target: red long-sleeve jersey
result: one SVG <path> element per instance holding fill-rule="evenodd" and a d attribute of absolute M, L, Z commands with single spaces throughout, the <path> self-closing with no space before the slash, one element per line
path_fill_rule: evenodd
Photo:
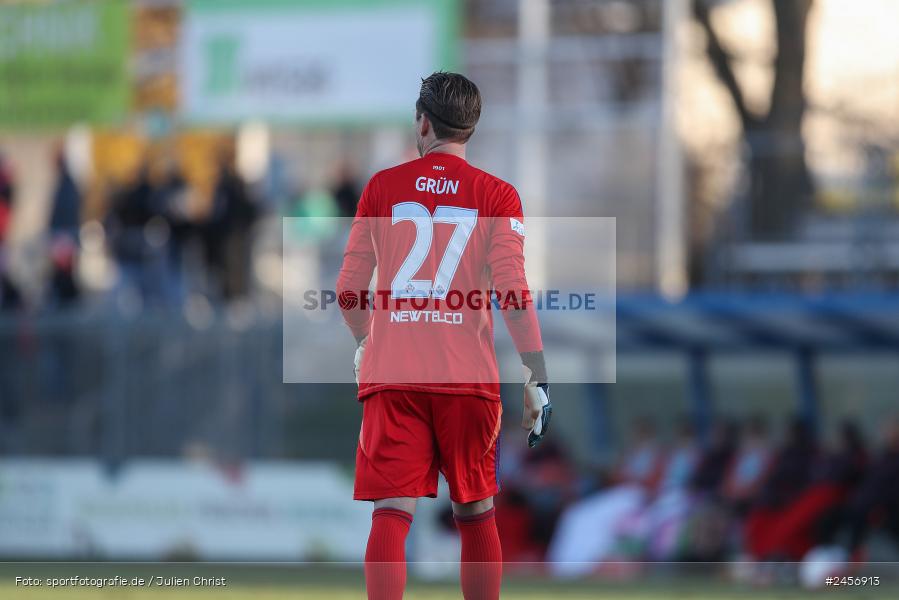
<path fill-rule="evenodd" d="M 422 158 L 376 173 L 365 187 L 354 218 L 337 285 L 338 296 L 345 321 L 357 339 L 368 336 L 360 373 L 359 399 L 384 389 L 475 395 L 499 401 L 499 379 L 494 347 L 492 311 L 500 308 L 519 353 L 543 350 L 537 317 L 525 276 L 523 250 L 525 231 L 521 203 L 514 187 L 450 154 L 431 153 Z M 378 270 L 374 290 L 369 289 L 375 266 Z"/>

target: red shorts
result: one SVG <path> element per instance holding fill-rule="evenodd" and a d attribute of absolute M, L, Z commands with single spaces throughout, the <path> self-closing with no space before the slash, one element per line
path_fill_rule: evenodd
<path fill-rule="evenodd" d="M 374 394 L 363 401 L 363 418 L 357 451 L 354 496 L 355 500 L 373 500 L 398 497 L 437 497 L 438 472 L 443 473 L 449 485 L 451 500 L 460 503 L 468 503 L 494 496 L 499 490 L 497 471 L 502 404 L 476 396 L 440 394 L 386 390 Z"/>

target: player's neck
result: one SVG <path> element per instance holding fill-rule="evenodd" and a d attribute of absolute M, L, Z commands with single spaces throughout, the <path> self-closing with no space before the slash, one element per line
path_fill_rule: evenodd
<path fill-rule="evenodd" d="M 460 158 L 465 159 L 465 144 L 454 142 L 447 142 L 438 140 L 434 140 L 424 151 L 423 156 L 436 153 L 449 154 Z"/>

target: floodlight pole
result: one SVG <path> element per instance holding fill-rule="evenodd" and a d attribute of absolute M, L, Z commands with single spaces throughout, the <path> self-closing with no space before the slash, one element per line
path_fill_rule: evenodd
<path fill-rule="evenodd" d="M 518 0 L 518 42 L 519 48 L 517 96 L 519 119 L 517 153 L 517 181 L 526 216 L 531 217 L 546 217 L 546 147 L 547 127 L 546 110 L 548 102 L 547 57 L 550 38 L 550 8 L 548 0 Z M 542 289 L 546 283 L 546 232 L 541 219 L 531 219 L 526 226 L 527 236 L 525 247 L 529 285 L 535 289 Z"/>
<path fill-rule="evenodd" d="M 677 71 L 680 60 L 681 45 L 678 40 L 679 32 L 689 15 L 689 0 L 664 0 L 662 29 L 663 41 L 661 114 L 657 152 L 656 197 L 655 225 L 656 287 L 658 292 L 667 299 L 676 300 L 686 294 L 688 286 L 687 263 L 684 165 L 682 149 L 677 135 L 676 116 L 678 97 Z"/>

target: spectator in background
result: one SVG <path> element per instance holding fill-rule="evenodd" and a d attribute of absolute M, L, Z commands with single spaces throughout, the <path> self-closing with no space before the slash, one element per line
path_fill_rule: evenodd
<path fill-rule="evenodd" d="M 12 218 L 12 203 L 14 188 L 12 171 L 4 156 L 0 153 L 0 311 L 19 307 L 20 300 L 16 289 L 8 278 L 6 271 L 7 259 L 6 243 L 9 238 Z M 23 401 L 15 393 L 0 393 L 0 456 L 13 448 L 14 435 L 10 435 L 7 424 L 13 425 L 21 417 Z M 13 344 L 4 344 L 0 349 L 0 364 L 15 364 L 13 359 L 21 349 Z M 0 388 L 5 389 L 9 385 L 4 376 L 0 373 Z"/>
<path fill-rule="evenodd" d="M 69 168 L 64 151 L 61 147 L 56 150 L 55 163 L 57 177 L 53 197 L 53 203 L 49 226 L 50 233 L 55 236 L 64 236 L 77 240 L 80 226 L 81 194 Z"/>
<path fill-rule="evenodd" d="M 863 559 L 864 545 L 873 526 L 881 526 L 899 545 L 899 416 L 885 424 L 883 435 L 885 445 L 879 455 L 874 459 L 857 486 L 856 490 L 849 495 L 846 503 L 823 520 L 822 534 L 818 543 L 834 544 L 843 530 L 849 535 L 845 545 L 846 555 L 857 562 Z M 857 476 L 858 472 L 855 464 L 843 462 L 836 465 L 836 473 L 851 483 Z"/>
<path fill-rule="evenodd" d="M 188 207 L 189 196 L 187 182 L 177 161 L 167 157 L 160 166 L 159 181 L 153 192 L 155 198 L 152 202 L 165 222 L 169 233 L 166 254 L 160 257 L 160 268 L 164 273 L 167 298 L 175 305 L 183 303 L 185 295 L 185 259 L 186 249 L 192 239 L 198 237 L 198 231 L 190 217 Z"/>
<path fill-rule="evenodd" d="M 680 423 L 674 445 L 665 452 L 664 465 L 655 494 L 649 503 L 619 526 L 621 551 L 629 558 L 646 558 L 654 560 L 668 560 L 676 554 L 682 531 L 694 500 L 689 487 L 698 466 L 704 461 L 704 455 L 692 421 L 685 416 Z"/>
<path fill-rule="evenodd" d="M 740 436 L 740 429 L 734 421 L 724 420 L 714 423 L 710 439 L 689 482 L 689 502 L 680 522 L 675 521 L 677 537 L 668 543 L 669 551 L 657 558 L 709 561 L 721 559 L 727 545 L 731 520 L 720 498 L 720 489 L 737 452 Z"/>
<path fill-rule="evenodd" d="M 775 455 L 772 466 L 760 492 L 758 499 L 748 515 L 744 530 L 747 550 L 755 559 L 768 560 L 774 558 L 781 538 L 775 530 L 777 522 L 782 518 L 790 504 L 799 498 L 809 484 L 818 454 L 817 444 L 808 423 L 797 416 L 790 424 L 786 440 Z"/>
<path fill-rule="evenodd" d="M 664 467 L 664 450 L 659 440 L 654 422 L 647 417 L 639 417 L 632 423 L 631 442 L 623 454 L 619 463 L 613 473 L 613 482 L 619 485 L 636 485 L 650 491 L 654 490 Z"/>
<path fill-rule="evenodd" d="M 697 468 L 690 480 L 689 486 L 694 492 L 704 494 L 717 494 L 720 487 L 734 458 L 739 442 L 739 427 L 732 421 L 726 420 L 715 423 L 713 427 L 710 442 L 704 452 Z"/>
<path fill-rule="evenodd" d="M 627 517 L 636 513 L 648 500 L 656 489 L 664 464 L 664 451 L 657 437 L 655 425 L 648 418 L 642 417 L 634 421 L 631 432 L 631 442 L 621 458 L 613 476 L 613 485 L 571 506 L 563 512 L 551 543 L 547 556 L 551 563 L 550 568 L 554 575 L 565 577 L 574 577 L 589 574 L 597 565 L 609 559 L 614 550 L 618 535 L 617 524 Z"/>
<path fill-rule="evenodd" d="M 554 529 L 563 508 L 576 498 L 578 480 L 575 465 L 566 449 L 556 440 L 525 453 L 522 459 L 519 472 L 515 478 L 513 487 L 521 492 L 527 498 L 532 517 L 531 539 L 540 551 L 540 559 L 548 546 Z"/>
<path fill-rule="evenodd" d="M 58 307 L 66 307 L 79 299 L 80 293 L 75 277 L 75 269 L 77 257 L 79 232 L 81 217 L 81 194 L 69 168 L 63 149 L 61 147 L 56 151 L 55 162 L 57 176 L 48 228 L 50 239 L 50 252 L 52 269 L 50 291 L 51 303 Z"/>
<path fill-rule="evenodd" d="M 245 183 L 237 170 L 234 148 L 227 148 L 221 152 L 217 180 L 213 193 L 212 208 L 204 229 L 204 235 L 207 265 L 215 285 L 223 298 L 229 301 L 244 296 L 250 291 L 250 273 L 251 231 L 258 212 Z"/>
<path fill-rule="evenodd" d="M 288 222 L 288 228 L 284 234 L 290 236 L 291 246 L 316 260 L 316 272 L 327 279 L 334 279 L 343 261 L 343 254 L 349 232 L 348 226 L 341 230 L 341 223 L 337 220 L 338 208 L 335 199 L 327 189 L 315 187 L 297 192 L 293 205 L 289 206 L 285 216 L 292 217 Z"/>
<path fill-rule="evenodd" d="M 153 202 L 153 187 L 150 176 L 150 164 L 145 161 L 141 166 L 133 181 L 122 188 L 114 195 L 111 209 L 107 217 L 106 229 L 111 246 L 111 252 L 117 263 L 121 279 L 121 284 L 124 288 L 136 290 L 143 300 L 153 296 L 152 284 L 145 263 L 148 252 L 145 230 L 156 212 Z"/>
<path fill-rule="evenodd" d="M 332 194 L 337 206 L 339 217 L 351 218 L 355 216 L 357 206 L 361 193 L 361 186 L 355 171 L 348 161 L 343 161 L 339 167 L 333 189 Z"/>
<path fill-rule="evenodd" d="M 772 452 L 766 422 L 759 416 L 753 416 L 741 430 L 734 423 L 720 429 L 720 433 L 699 469 L 691 484 L 696 493 L 695 506 L 690 516 L 683 545 L 679 559 L 705 562 L 724 560 L 731 548 L 739 547 L 742 520 L 751 505 L 755 502 L 771 465 Z"/>
<path fill-rule="evenodd" d="M 288 216 L 296 217 L 302 220 L 296 224 L 304 236 L 318 240 L 326 239 L 334 233 L 335 227 L 331 220 L 338 215 L 336 201 L 329 191 L 319 188 L 311 188 L 303 191 L 296 196 L 296 200 L 290 208 Z"/>
<path fill-rule="evenodd" d="M 741 438 L 734 459 L 729 466 L 721 488 L 721 498 L 734 515 L 743 516 L 754 502 L 768 474 L 772 460 L 772 452 L 767 423 L 761 416 L 756 415 L 750 418 L 746 425 L 744 434 Z"/>
<path fill-rule="evenodd" d="M 562 509 L 577 498 L 579 482 L 575 463 L 566 447 L 558 440 L 547 439 L 536 448 L 528 449 L 522 438 L 522 432 L 518 426 L 507 421 L 501 430 L 500 476 L 503 482 L 503 493 L 497 497 L 497 524 L 500 534 L 504 560 L 510 562 L 538 562 L 543 560 L 551 535 Z"/>
<path fill-rule="evenodd" d="M 20 305 L 21 298 L 15 286 L 8 276 L 7 267 L 7 255 L 6 247 L 11 229 L 13 200 L 15 187 L 12 170 L 4 156 L 0 153 L 0 310 L 14 308 Z"/>
<path fill-rule="evenodd" d="M 856 424 L 847 421 L 841 424 L 836 446 L 820 454 L 817 458 L 810 485 L 803 491 L 779 513 L 771 525 L 774 529 L 769 532 L 770 541 L 768 551 L 771 556 L 782 560 L 799 561 L 816 544 L 815 536 L 817 525 L 825 515 L 839 507 L 856 486 L 861 478 L 867 462 L 867 454 L 860 431 Z"/>

